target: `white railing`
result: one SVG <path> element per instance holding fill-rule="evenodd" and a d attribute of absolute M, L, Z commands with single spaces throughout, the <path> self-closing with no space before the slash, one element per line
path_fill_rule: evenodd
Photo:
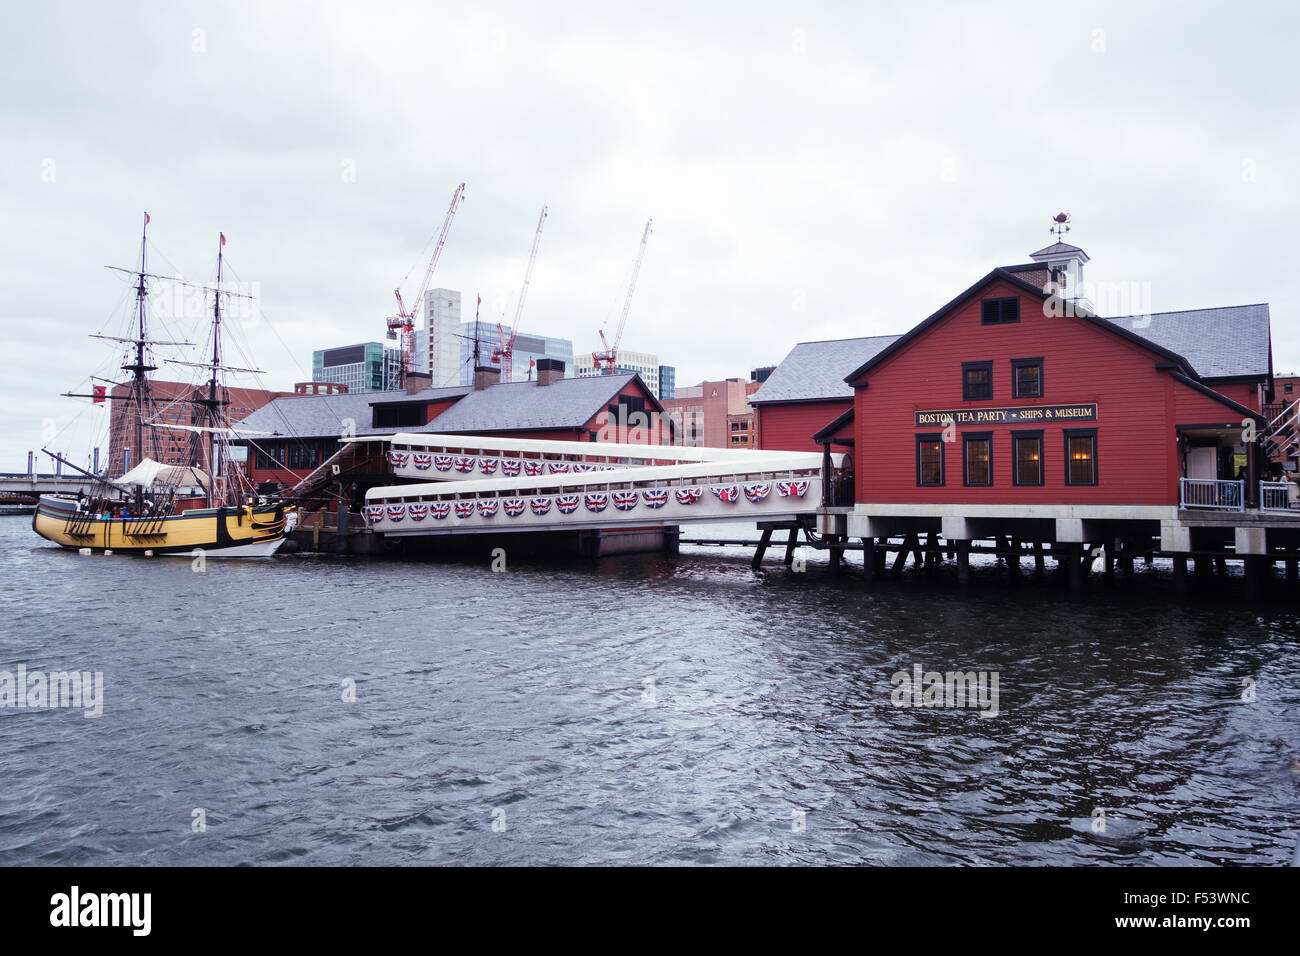
<path fill-rule="evenodd" d="M 1240 511 L 1245 511 L 1245 479 L 1224 480 L 1180 478 L 1180 507 Z"/>
<path fill-rule="evenodd" d="M 1273 512 L 1297 510 L 1300 506 L 1300 502 L 1293 502 L 1292 497 L 1294 485 L 1290 481 L 1275 482 L 1261 481 L 1259 485 L 1260 491 L 1260 510 Z"/>

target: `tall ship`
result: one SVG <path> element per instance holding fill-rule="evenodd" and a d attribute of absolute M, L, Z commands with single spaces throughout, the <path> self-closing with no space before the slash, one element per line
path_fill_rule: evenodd
<path fill-rule="evenodd" d="M 149 334 L 149 281 L 164 280 L 193 285 L 175 277 L 154 275 L 147 271 L 148 215 L 144 214 L 139 269 L 121 270 L 135 275 L 136 306 L 127 336 L 94 336 L 117 344 L 125 357 L 120 369 L 128 375 L 125 381 L 106 380 L 86 394 L 64 393 L 72 397 L 104 402 L 109 386 L 124 386 L 124 401 L 124 426 L 133 432 L 136 463 L 119 476 L 109 478 L 110 468 L 95 474 L 44 448 L 45 452 L 92 481 L 88 493 L 41 495 L 32 521 L 35 533 L 68 549 L 127 554 L 191 554 L 197 551 L 212 557 L 260 557 L 274 554 L 296 522 L 296 509 L 259 496 L 230 451 L 232 439 L 249 437 L 230 421 L 227 372 L 256 372 L 223 364 L 222 301 L 234 294 L 222 289 L 225 236 L 219 235 L 216 286 L 199 286 L 213 301 L 209 349 L 203 348 L 203 361 L 166 360 L 170 363 L 202 371 L 202 378 L 187 397 L 168 399 L 190 407 L 189 424 L 161 419 L 151 392 L 150 373 L 157 371 L 155 348 L 187 346 L 192 343 L 152 339 Z M 161 448 L 163 433 L 189 432 L 188 464 L 164 464 L 149 455 Z"/>

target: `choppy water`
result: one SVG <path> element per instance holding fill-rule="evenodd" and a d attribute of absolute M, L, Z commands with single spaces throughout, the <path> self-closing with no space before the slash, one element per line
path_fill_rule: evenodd
<path fill-rule="evenodd" d="M 365 561 L 304 556 L 209 564 L 195 574 L 188 559 L 83 558 L 35 539 L 25 518 L 0 518 L 0 669 L 103 671 L 104 715 L 0 708 L 0 863 L 880 863 L 1288 863 L 1300 829 L 1300 789 L 1289 765 L 1300 752 L 1300 604 L 1176 603 L 1160 579 L 1077 600 L 1033 580 L 1014 590 L 981 571 L 967 593 L 917 577 L 864 593 L 855 578 L 832 582 L 817 562 L 802 576 L 779 567 L 755 575 L 738 549 L 491 570 L 483 563 Z M 894 708 L 890 675 L 918 663 L 932 670 L 981 669 L 999 673 L 1000 716 L 983 720 L 975 710 Z M 1255 682 L 1256 701 L 1242 701 L 1244 677 Z M 342 701 L 344 681 L 356 681 L 356 702 Z M 196 808 L 205 812 L 206 832 L 193 832 Z M 1094 832 L 1096 809 L 1105 811 L 1105 832 Z"/>

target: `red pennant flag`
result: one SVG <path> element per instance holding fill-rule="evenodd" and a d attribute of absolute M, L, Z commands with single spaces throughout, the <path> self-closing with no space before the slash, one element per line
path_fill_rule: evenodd
<path fill-rule="evenodd" d="M 106 386 L 100 385 L 92 386 L 93 402 L 95 404 L 99 404 L 104 402 L 106 397 Z"/>
<path fill-rule="evenodd" d="M 226 243 L 226 238 L 222 232 L 220 235 L 220 243 L 223 248 Z"/>
<path fill-rule="evenodd" d="M 150 221 L 150 217 L 148 213 L 146 211 L 145 216 L 145 224 L 147 225 Z"/>
<path fill-rule="evenodd" d="M 530 359 L 529 367 L 531 368 L 535 367 L 536 363 L 534 359 Z"/>

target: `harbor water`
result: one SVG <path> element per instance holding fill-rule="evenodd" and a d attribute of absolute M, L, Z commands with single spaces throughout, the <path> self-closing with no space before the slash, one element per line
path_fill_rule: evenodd
<path fill-rule="evenodd" d="M 853 573 L 835 580 L 815 555 L 801 574 L 782 567 L 775 548 L 764 572 L 750 571 L 748 550 L 715 548 L 561 563 L 389 560 L 300 555 L 242 561 L 82 556 L 36 538 L 26 517 L 0 517 L 0 673 L 102 673 L 98 717 L 84 707 L 0 705 L 0 862 L 7 864 L 1230 864 L 1285 865 L 1300 834 L 1300 616 L 1295 599 L 1248 604 L 1235 592 L 1178 601 L 1159 567 L 1079 597 L 1031 575 L 1015 587 L 989 565 L 977 567 L 968 589 L 914 572 L 866 591 Z M 982 707 L 905 695 L 898 675 L 975 671 L 987 678 Z M 733 526 L 716 529 L 724 537 L 754 536 Z"/>

